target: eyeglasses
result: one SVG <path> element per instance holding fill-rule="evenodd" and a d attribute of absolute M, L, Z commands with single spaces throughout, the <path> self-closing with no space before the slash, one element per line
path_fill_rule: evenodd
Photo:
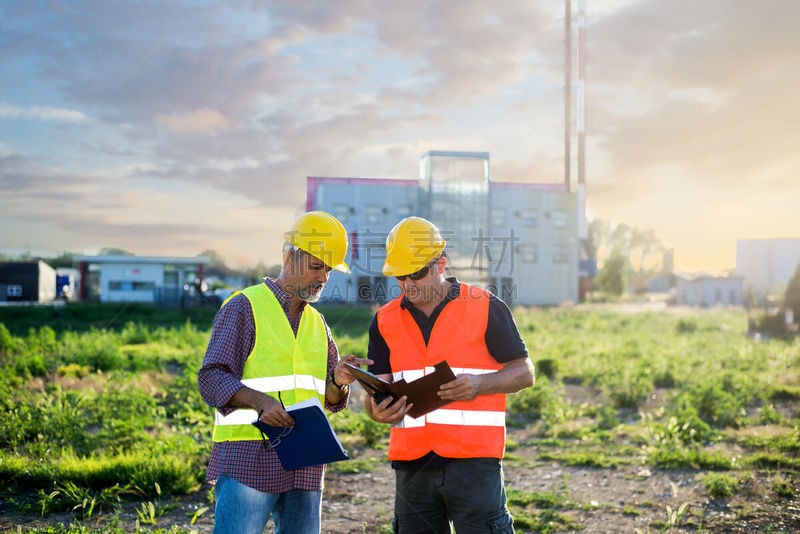
<path fill-rule="evenodd" d="M 295 427 L 286 427 L 282 430 L 278 436 L 271 440 L 259 426 L 259 428 L 262 438 L 263 445 L 265 449 L 274 449 L 280 444 L 282 439 L 286 437 L 292 430 Z M 278 399 L 282 407 L 285 409 L 281 396 L 280 391 L 278 391 Z M 260 410 L 258 414 L 258 419 L 259 421 L 264 410 Z"/>
<path fill-rule="evenodd" d="M 295 427 L 285 427 L 277 437 L 273 439 L 268 438 L 262 430 L 261 433 L 263 444 L 265 449 L 273 449 L 279 446 L 282 439 L 286 437 L 292 430 Z"/>
<path fill-rule="evenodd" d="M 408 278 L 414 281 L 418 281 L 425 277 L 429 272 L 431 268 L 436 262 L 438 258 L 429 263 L 424 267 L 420 270 L 411 274 L 407 275 L 398 276 L 394 277 L 399 281 L 403 281 Z"/>

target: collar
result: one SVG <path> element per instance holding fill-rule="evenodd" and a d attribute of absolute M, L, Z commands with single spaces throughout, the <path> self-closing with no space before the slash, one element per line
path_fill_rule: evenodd
<path fill-rule="evenodd" d="M 265 276 L 264 282 L 267 286 L 274 294 L 279 303 L 286 314 L 289 315 L 289 309 L 291 301 L 290 296 L 274 281 L 276 280 Z M 302 302 L 300 309 L 301 314 L 308 303 L 306 302 Z"/>
<path fill-rule="evenodd" d="M 459 297 L 460 293 L 460 283 L 455 276 L 451 277 L 446 277 L 445 280 L 451 283 L 451 285 L 447 293 L 442 301 L 439 305 L 442 305 Z M 416 307 L 413 303 L 408 300 L 406 296 L 403 296 L 400 305 L 402 309 L 411 309 Z"/>

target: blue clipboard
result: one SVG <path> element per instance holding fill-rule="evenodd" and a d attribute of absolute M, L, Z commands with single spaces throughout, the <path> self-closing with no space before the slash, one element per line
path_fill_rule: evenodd
<path fill-rule="evenodd" d="M 259 420 L 251 423 L 269 438 L 269 446 L 275 450 L 284 469 L 291 470 L 317 465 L 326 464 L 348 459 L 349 457 L 335 433 L 326 416 L 317 397 L 286 407 L 286 411 L 295 419 L 295 427 L 277 427 L 266 424 Z"/>

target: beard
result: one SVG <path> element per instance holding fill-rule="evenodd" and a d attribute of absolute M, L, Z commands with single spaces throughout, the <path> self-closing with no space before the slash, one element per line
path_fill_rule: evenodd
<path fill-rule="evenodd" d="M 311 285 L 297 288 L 297 297 L 306 302 L 311 303 L 315 303 L 320 299 L 322 291 L 324 288 L 324 284 L 309 284 Z"/>

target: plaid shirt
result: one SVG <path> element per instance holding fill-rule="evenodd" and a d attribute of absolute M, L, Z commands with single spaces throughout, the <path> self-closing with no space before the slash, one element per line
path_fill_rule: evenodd
<path fill-rule="evenodd" d="M 214 322 L 211 336 L 198 377 L 199 390 L 204 400 L 225 415 L 236 409 L 228 404 L 232 396 L 240 389 L 244 387 L 240 380 L 245 362 L 255 344 L 255 327 L 254 316 L 248 299 L 240 293 L 217 312 Z M 324 466 L 315 466 L 288 471 L 283 468 L 274 450 L 265 448 L 261 440 L 214 442 L 206 477 L 206 483 L 214 485 L 219 476 L 226 475 L 256 490 L 269 493 L 280 493 L 292 490 L 321 490 L 323 485 Z M 265 283 L 275 295 L 288 317 L 290 298 L 272 279 L 265 278 Z M 326 324 L 328 343 L 327 373 L 329 377 L 338 361 L 338 350 Z M 340 403 L 332 405 L 325 400 L 325 407 L 332 412 L 340 411 L 347 405 L 348 396 Z M 291 326 L 296 336 L 300 319 L 300 313 Z"/>

